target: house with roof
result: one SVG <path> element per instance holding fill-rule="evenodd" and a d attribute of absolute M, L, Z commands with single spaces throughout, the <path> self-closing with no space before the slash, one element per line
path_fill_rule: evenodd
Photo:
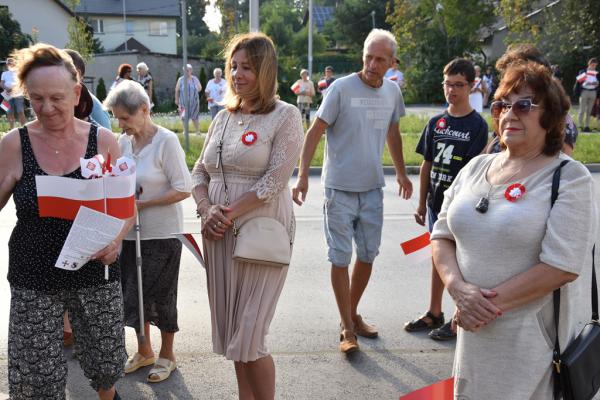
<path fill-rule="evenodd" d="M 70 19 L 74 16 L 70 9 L 58 0 L 2 0 L 0 7 L 7 7 L 13 19 L 19 22 L 22 32 L 31 35 L 36 41 L 50 44 L 60 48 L 65 47 L 69 40 L 68 36 L 67 27 Z"/>
<path fill-rule="evenodd" d="M 180 16 L 180 10 L 179 1 L 175 0 L 80 0 L 80 4 L 74 9 L 77 15 L 87 18 L 93 30 L 95 37 L 100 41 L 106 52 L 136 50 L 143 53 L 177 54 L 176 39 L 176 23 Z"/>

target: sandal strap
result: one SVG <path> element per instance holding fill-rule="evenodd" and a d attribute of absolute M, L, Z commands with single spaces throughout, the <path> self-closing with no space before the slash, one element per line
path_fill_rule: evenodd
<path fill-rule="evenodd" d="M 159 357 L 155 362 L 153 367 L 152 370 L 157 369 L 163 369 L 169 371 L 171 370 L 171 367 L 174 362 L 168 359 Z"/>

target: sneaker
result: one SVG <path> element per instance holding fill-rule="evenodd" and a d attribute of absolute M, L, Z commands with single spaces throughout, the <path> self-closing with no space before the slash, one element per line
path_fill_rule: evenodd
<path fill-rule="evenodd" d="M 588 127 L 584 127 L 583 130 L 583 132 L 587 132 L 585 133 L 590 132 L 591 132 L 590 128 Z"/>
<path fill-rule="evenodd" d="M 457 334 L 452 330 L 451 326 L 451 322 L 448 322 L 441 327 L 433 330 L 429 333 L 429 337 L 434 340 L 439 341 L 446 341 L 455 339 Z"/>
<path fill-rule="evenodd" d="M 347 330 L 343 330 L 340 335 L 340 341 L 339 348 L 342 353 L 348 354 L 359 350 L 359 346 L 357 340 L 357 338 L 354 332 Z"/>
<path fill-rule="evenodd" d="M 361 336 L 367 338 L 374 338 L 378 336 L 378 332 L 376 327 L 374 325 L 370 325 L 363 321 L 361 315 L 357 315 L 356 320 L 354 320 L 354 331 L 356 335 Z"/>
<path fill-rule="evenodd" d="M 434 316 L 429 310 L 426 314 L 416 319 L 405 324 L 404 329 L 409 332 L 414 332 L 426 330 L 430 330 L 439 328 L 443 325 L 445 321 L 443 311 L 438 317 Z"/>

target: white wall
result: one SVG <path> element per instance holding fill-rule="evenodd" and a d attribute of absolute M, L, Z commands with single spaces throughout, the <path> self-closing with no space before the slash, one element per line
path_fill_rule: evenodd
<path fill-rule="evenodd" d="M 7 5 L 13 19 L 19 22 L 22 33 L 31 34 L 34 26 L 37 30 L 38 41 L 50 44 L 63 49 L 68 41 L 67 25 L 71 17 L 68 12 L 53 1 L 27 0 L 2 0 L 0 4 Z"/>
<path fill-rule="evenodd" d="M 176 54 L 176 21 L 174 18 L 148 17 L 127 17 L 128 22 L 133 24 L 133 31 L 131 35 L 127 35 L 122 17 L 112 16 L 89 15 L 89 19 L 103 19 L 104 33 L 96 33 L 95 36 L 101 41 L 105 51 L 112 51 L 128 39 L 133 38 L 148 48 L 152 52 L 168 54 Z M 150 35 L 150 22 L 167 22 L 167 36 Z"/>

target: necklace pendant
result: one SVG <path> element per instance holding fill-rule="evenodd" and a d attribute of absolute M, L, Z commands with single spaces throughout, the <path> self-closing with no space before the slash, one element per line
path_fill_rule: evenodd
<path fill-rule="evenodd" d="M 488 197 L 481 197 L 476 206 L 475 207 L 475 208 L 479 213 L 484 214 L 488 211 L 489 205 L 489 200 L 486 198 Z"/>

